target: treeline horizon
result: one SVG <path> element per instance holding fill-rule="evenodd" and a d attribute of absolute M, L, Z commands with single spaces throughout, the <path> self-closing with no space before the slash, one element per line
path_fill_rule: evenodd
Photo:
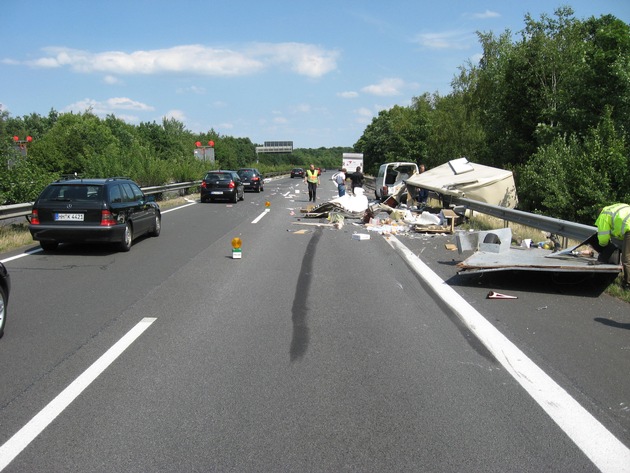
<path fill-rule="evenodd" d="M 68 175 L 77 175 L 84 178 L 127 176 L 144 186 L 162 185 L 168 183 L 200 180 L 206 171 L 213 169 L 237 169 L 243 167 L 257 167 L 263 172 L 289 171 L 293 166 L 304 167 L 312 162 L 331 167 L 340 165 L 342 153 L 352 149 L 346 147 L 310 149 L 295 149 L 293 153 L 256 153 L 256 144 L 249 139 L 222 135 L 212 129 L 205 133 L 195 133 L 187 129 L 179 120 L 163 118 L 162 123 L 144 122 L 137 125 L 127 123 L 113 114 L 101 119 L 90 110 L 80 113 L 60 113 L 52 109 L 46 117 L 35 113 L 20 117 L 12 117 L 8 111 L 0 111 L 0 152 L 6 164 L 0 168 L 0 201 L 3 205 L 33 201 L 48 183 Z M 205 144 L 214 141 L 215 163 L 195 157 L 196 142 Z M 22 143 L 22 150 L 14 143 L 14 137 L 18 137 Z M 23 142 L 27 136 L 32 137 L 28 143 Z"/>

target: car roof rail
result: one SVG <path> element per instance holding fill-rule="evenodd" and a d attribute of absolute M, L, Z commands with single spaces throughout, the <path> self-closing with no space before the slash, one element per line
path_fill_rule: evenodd
<path fill-rule="evenodd" d="M 125 176 L 114 176 L 116 177 L 111 177 L 106 179 L 106 181 L 119 180 L 131 180 L 129 177 Z"/>
<path fill-rule="evenodd" d="M 72 174 L 62 174 L 60 178 L 55 181 L 55 182 L 59 182 L 76 179 L 82 179 L 82 177 L 77 174 L 76 172 Z"/>

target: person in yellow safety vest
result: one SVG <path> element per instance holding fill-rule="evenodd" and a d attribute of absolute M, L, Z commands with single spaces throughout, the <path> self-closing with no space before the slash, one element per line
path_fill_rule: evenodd
<path fill-rule="evenodd" d="M 623 287 L 630 290 L 630 205 L 618 203 L 603 208 L 600 213 L 595 223 L 598 230 L 597 234 L 599 246 L 603 253 L 604 259 L 607 260 L 617 248 L 621 248 L 621 261 L 623 268 Z M 613 244 L 610 245 L 611 239 Z"/>
<path fill-rule="evenodd" d="M 305 180 L 304 182 L 307 183 L 308 187 L 309 198 L 309 202 L 316 202 L 316 195 L 317 187 L 320 182 L 319 175 L 319 170 L 315 169 L 314 164 L 310 164 L 310 168 L 306 171 Z"/>

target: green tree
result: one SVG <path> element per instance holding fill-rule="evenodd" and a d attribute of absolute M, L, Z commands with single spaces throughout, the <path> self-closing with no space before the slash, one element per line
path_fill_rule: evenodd
<path fill-rule="evenodd" d="M 567 88 L 570 92 L 569 103 L 566 108 L 565 119 L 572 130 L 585 130 L 595 127 L 605 113 L 609 113 L 616 124 L 624 128 L 626 132 L 630 131 L 630 26 L 611 15 L 606 15 L 599 18 L 592 17 L 586 21 L 578 24 L 580 55 L 576 60 L 574 71 L 568 78 Z"/>
<path fill-rule="evenodd" d="M 558 136 L 548 145 L 543 145 L 521 169 L 517 174 L 517 186 L 521 208 L 550 216 L 592 225 L 599 208 L 615 202 L 628 202 L 630 198 L 630 163 L 625 135 L 616 130 L 609 109 L 596 128 L 591 129 L 583 140 L 575 133 L 567 137 Z"/>
<path fill-rule="evenodd" d="M 426 94 L 413 100 L 416 106 L 423 106 L 427 111 L 429 132 L 426 137 L 427 156 L 423 161 L 430 168 L 437 166 L 459 157 L 466 157 L 472 161 L 478 162 L 483 153 L 485 142 L 485 135 L 474 110 L 468 109 L 465 104 L 465 92 L 454 92 L 443 97 L 436 93 L 432 95 Z"/>
<path fill-rule="evenodd" d="M 364 170 L 368 173 L 375 174 L 380 164 L 387 162 L 401 161 L 422 162 L 426 160 L 427 154 L 427 146 L 426 141 L 429 131 L 429 121 L 426 110 L 419 102 L 410 107 L 395 106 L 388 110 L 381 111 L 366 128 L 363 134 L 353 148 L 364 154 Z"/>
<path fill-rule="evenodd" d="M 34 140 L 29 149 L 29 158 L 47 172 L 57 172 L 63 174 L 70 174 L 74 173 L 83 174 L 87 168 L 91 160 L 106 158 L 117 146 L 117 140 L 112 134 L 110 129 L 95 115 L 89 111 L 82 114 L 61 114 L 50 131 L 38 140 Z"/>

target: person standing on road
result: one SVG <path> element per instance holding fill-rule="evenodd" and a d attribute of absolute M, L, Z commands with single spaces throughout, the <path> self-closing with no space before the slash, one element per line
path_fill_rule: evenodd
<path fill-rule="evenodd" d="M 318 170 L 315 169 L 314 164 L 310 164 L 310 168 L 306 171 L 305 180 L 304 182 L 307 183 L 308 187 L 309 198 L 309 202 L 316 202 L 316 195 L 317 187 L 320 182 Z"/>
<path fill-rule="evenodd" d="M 349 175 L 349 177 L 351 181 L 351 185 L 352 193 L 354 194 L 355 187 L 356 188 L 362 188 L 364 183 L 364 176 L 362 172 L 361 171 L 361 167 L 357 165 L 356 172 L 353 173 Z"/>
<path fill-rule="evenodd" d="M 618 203 L 603 208 L 600 213 L 595 223 L 598 230 L 597 234 L 599 246 L 595 248 L 600 254 L 598 260 L 607 262 L 611 257 L 617 248 L 621 248 L 621 261 L 623 269 L 623 278 L 622 285 L 624 289 L 630 289 L 630 205 Z"/>
<path fill-rule="evenodd" d="M 336 183 L 338 186 L 338 193 L 339 197 L 341 197 L 345 195 L 346 191 L 345 180 L 346 182 L 346 169 L 342 167 L 342 170 L 336 175 L 335 179 Z"/>

